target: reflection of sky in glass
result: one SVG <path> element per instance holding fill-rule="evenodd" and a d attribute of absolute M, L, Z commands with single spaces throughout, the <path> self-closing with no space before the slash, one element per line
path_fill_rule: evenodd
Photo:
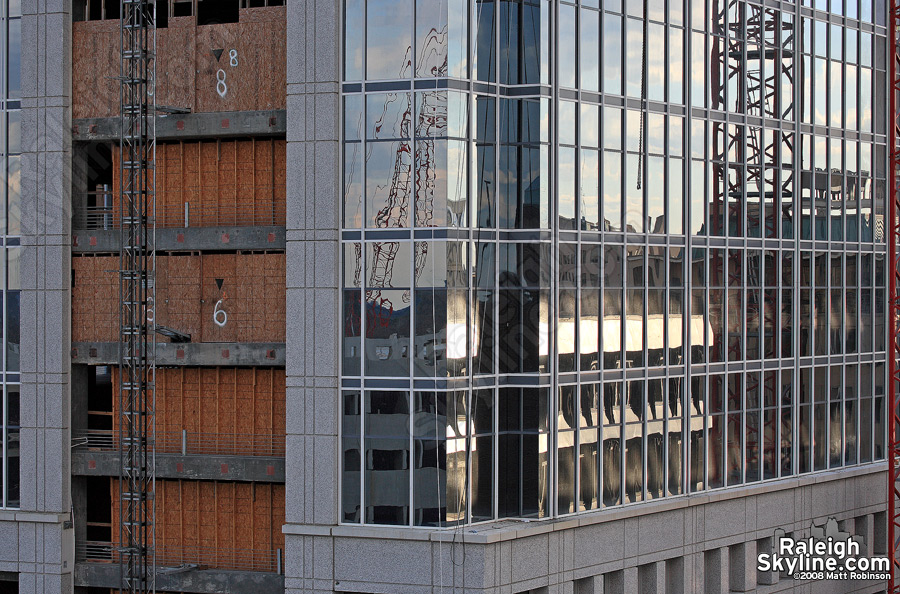
<path fill-rule="evenodd" d="M 577 39 L 576 20 L 576 8 L 565 4 L 559 4 L 559 35 L 558 62 L 559 66 L 558 81 L 561 87 L 576 88 L 576 69 L 577 61 L 575 48 Z"/>
<path fill-rule="evenodd" d="M 410 26 L 412 20 L 413 8 L 413 0 L 367 0 L 367 47 L 366 51 L 367 63 L 367 79 L 386 79 L 405 78 L 409 76 L 412 44 Z"/>
<path fill-rule="evenodd" d="M 558 115 L 559 143 L 573 145 L 577 142 L 575 133 L 576 127 L 576 120 L 575 116 L 577 103 L 569 101 L 560 101 L 558 105 Z"/>
<path fill-rule="evenodd" d="M 673 103 L 684 104 L 684 32 L 676 28 L 669 28 L 669 63 L 667 71 L 669 79 L 668 83 L 669 87 L 669 101 Z"/>
<path fill-rule="evenodd" d="M 611 94 L 622 94 L 622 18 L 605 12 L 604 16 L 603 55 L 603 91 Z"/>
<path fill-rule="evenodd" d="M 650 156 L 647 160 L 647 213 L 650 233 L 665 233 L 665 158 Z"/>
<path fill-rule="evenodd" d="M 582 150 L 581 177 L 581 212 L 579 218 L 585 221 L 589 228 L 595 228 L 599 223 L 599 152 L 591 150 Z"/>
<path fill-rule="evenodd" d="M 643 23 L 638 19 L 628 18 L 626 28 L 626 51 L 625 58 L 626 96 L 641 98 L 643 65 Z M 654 51 L 659 52 L 659 47 Z"/>
<path fill-rule="evenodd" d="M 605 222 L 611 231 L 622 231 L 622 200 L 621 179 L 622 157 L 621 153 L 610 151 L 604 151 L 603 162 L 603 200 L 602 209 Z"/>
<path fill-rule="evenodd" d="M 666 45 L 665 26 L 653 23 L 649 23 L 648 28 L 648 37 L 646 50 L 647 56 L 647 98 L 656 101 L 665 101 L 666 53 Z M 641 68 L 642 57 L 638 57 L 637 61 L 632 61 L 629 53 L 629 67 Z M 631 33 L 631 28 L 629 28 L 629 36 Z"/>
<path fill-rule="evenodd" d="M 667 200 L 669 213 L 668 218 L 669 233 L 674 234 L 681 234 L 684 232 L 683 227 L 683 207 L 684 203 L 683 176 L 683 160 L 676 158 L 670 158 L 669 162 L 667 190 L 668 190 L 668 196 Z"/>
<path fill-rule="evenodd" d="M 642 190 L 637 188 L 637 181 L 639 177 L 639 159 L 637 155 L 627 153 L 626 158 L 625 201 L 625 219 L 626 231 L 639 233 L 645 231 L 645 225 L 643 203 L 643 195 Z"/>
<path fill-rule="evenodd" d="M 581 131 L 580 140 L 582 146 L 593 147 L 598 147 L 599 143 L 599 106 L 587 103 L 581 103 L 580 133 Z"/>
<path fill-rule="evenodd" d="M 581 49 L 580 56 L 580 64 L 581 90 L 599 91 L 599 50 L 600 40 L 599 36 L 600 18 L 600 12 L 591 10 L 581 9 L 581 19 L 580 44 Z"/>
<path fill-rule="evenodd" d="M 364 28 L 364 0 L 346 0 L 345 5 L 344 37 L 345 41 L 344 57 L 345 63 L 344 67 L 345 75 L 345 80 L 359 80 L 363 78 L 362 74 L 364 54 L 363 50 Z"/>
<path fill-rule="evenodd" d="M 558 160 L 559 190 L 559 216 L 561 220 L 575 220 L 575 150 L 570 148 L 565 148 L 561 147 L 559 150 Z"/>

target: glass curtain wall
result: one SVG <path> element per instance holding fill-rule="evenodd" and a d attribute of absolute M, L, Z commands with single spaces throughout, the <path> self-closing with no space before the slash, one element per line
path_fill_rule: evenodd
<path fill-rule="evenodd" d="M 886 46 L 883 7 L 765 6 L 739 0 L 640 0 L 346 0 L 344 8 L 343 133 L 341 519 L 348 523 L 443 526 L 511 517 L 551 517 L 883 459 L 885 446 L 886 122 L 871 106 L 884 99 Z M 846 27 L 830 24 L 828 10 L 847 13 Z"/>
<path fill-rule="evenodd" d="M 20 118 L 21 91 L 20 72 L 21 50 L 21 10 L 19 0 L 7 0 L 0 5 L 0 97 L 0 162 L 5 169 L 6 184 L 2 187 L 3 216 L 0 220 L 0 310 L 3 316 L 3 353 L 2 400 L 0 410 L 0 426 L 2 442 L 2 467 L 0 471 L 0 507 L 19 508 L 20 493 L 19 458 L 20 413 L 19 404 L 20 378 L 19 369 L 20 339 L 19 309 L 21 288 L 19 272 L 19 260 L 21 248 L 21 189 L 20 166 L 21 141 Z"/>

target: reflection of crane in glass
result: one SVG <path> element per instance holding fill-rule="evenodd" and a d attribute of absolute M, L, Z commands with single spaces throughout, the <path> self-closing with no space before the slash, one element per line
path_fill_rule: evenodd
<path fill-rule="evenodd" d="M 447 108 L 446 91 L 433 90 L 416 94 L 420 99 L 415 130 L 412 129 L 413 117 L 413 97 L 412 93 L 390 94 L 380 117 L 372 123 L 378 132 L 385 124 L 384 117 L 390 112 L 389 103 L 397 100 L 407 102 L 398 123 L 399 136 L 407 140 L 400 141 L 395 152 L 389 188 L 384 206 L 373 216 L 375 228 L 395 228 L 407 225 L 409 210 L 409 192 L 415 183 L 415 225 L 421 227 L 433 226 L 433 209 L 436 173 L 434 139 L 417 140 L 414 155 L 412 147 L 412 131 L 418 137 L 445 136 L 447 125 Z M 367 263 L 368 273 L 366 300 L 373 309 L 393 311 L 393 304 L 382 295 L 382 289 L 390 286 L 397 254 L 401 245 L 394 241 L 380 241 L 373 243 L 371 261 Z M 447 76 L 447 24 L 440 30 L 432 27 L 423 41 L 420 54 L 417 59 L 418 65 L 417 72 L 424 76 Z M 415 246 L 415 278 L 420 274 L 427 257 L 427 243 L 417 242 Z M 399 74 L 399 78 L 408 78 L 411 66 L 409 48 Z M 402 295 L 405 302 L 410 302 L 410 288 Z"/>
<path fill-rule="evenodd" d="M 710 85 L 710 107 L 715 110 L 734 111 L 757 117 L 788 118 L 793 110 L 792 90 L 793 86 L 794 25 L 792 17 L 777 10 L 744 4 L 736 0 L 716 0 L 714 4 L 714 33 L 709 65 Z M 715 121 L 712 125 L 712 192 L 708 230 L 713 235 L 738 235 L 778 237 L 778 219 L 790 217 L 793 195 L 793 167 L 782 162 L 790 160 L 793 149 L 793 135 L 778 132 L 770 133 L 757 128 Z M 758 262 L 748 262 L 746 283 L 739 266 L 719 261 L 723 252 L 717 250 L 712 253 L 711 274 L 719 274 L 728 267 L 727 287 L 759 286 Z M 733 325 L 729 319 L 723 335 L 713 335 L 714 350 L 721 353 L 727 346 L 726 360 L 740 360 L 746 347 L 742 324 Z M 754 325 L 758 341 L 760 316 L 759 290 L 747 290 L 747 304 L 736 304 L 741 311 L 730 311 L 728 315 L 746 316 L 748 332 Z M 760 388 L 756 374 L 747 374 L 745 389 L 753 393 Z M 760 443 L 756 430 L 748 424 L 747 442 Z M 767 170 L 780 170 L 780 176 L 769 176 Z M 729 384 L 729 397 L 733 399 L 740 395 L 730 393 L 735 385 Z M 764 443 L 765 450 L 774 444 Z M 781 211 L 776 205 L 780 197 Z"/>

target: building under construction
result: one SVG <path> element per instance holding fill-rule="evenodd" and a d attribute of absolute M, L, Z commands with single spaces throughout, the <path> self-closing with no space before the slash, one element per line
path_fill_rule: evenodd
<path fill-rule="evenodd" d="M 899 3 L 878 1 L 622 0 L 155 0 L 0 0 L 0 146 L 5 214 L 0 221 L 0 593 L 128 593 L 575 594 L 900 591 L 898 579 L 832 580 L 761 569 L 756 558 L 774 549 L 777 536 L 853 539 L 865 556 L 898 558 L 897 397 L 900 246 Z"/>

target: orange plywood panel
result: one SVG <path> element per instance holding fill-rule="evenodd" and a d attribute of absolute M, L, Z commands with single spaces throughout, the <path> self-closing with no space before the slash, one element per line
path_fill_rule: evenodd
<path fill-rule="evenodd" d="M 119 48 L 119 20 L 110 20 L 73 23 L 72 42 L 72 80 L 73 118 L 89 117 L 93 114 L 100 116 L 112 116 L 119 113 L 119 81 L 113 78 L 119 76 L 120 63 Z"/>
<path fill-rule="evenodd" d="M 285 373 L 283 369 L 261 368 L 157 368 L 156 387 L 156 424 L 158 452 L 180 453 L 182 431 L 187 431 L 189 453 L 206 453 L 228 455 L 283 455 L 283 440 L 285 433 Z M 118 369 L 113 367 L 113 426 L 118 428 Z"/>
<path fill-rule="evenodd" d="M 72 305 L 73 309 L 72 340 L 76 342 L 90 340 L 114 341 L 118 339 L 118 310 L 119 290 L 117 277 L 118 259 L 110 257 L 72 257 L 72 269 L 74 273 L 74 285 L 72 289 Z"/>
<path fill-rule="evenodd" d="M 158 227 L 202 226 L 233 225 L 283 225 L 285 221 L 286 190 L 285 165 L 286 141 L 279 139 L 261 139 L 234 140 L 197 141 L 158 144 L 156 164 L 157 170 L 156 216 Z M 119 209 L 118 186 L 118 152 L 113 153 L 113 208 Z"/>
<path fill-rule="evenodd" d="M 162 105 L 189 109 L 193 112 L 210 112 L 285 109 L 286 77 L 286 7 L 241 9 L 239 22 L 196 27 L 194 17 L 170 18 L 168 27 L 157 31 L 157 101 Z M 118 21 L 73 22 L 73 74 L 73 118 L 111 117 L 119 113 L 119 83 L 113 78 L 119 75 L 119 34 Z M 213 50 L 223 50 L 218 60 Z"/>

